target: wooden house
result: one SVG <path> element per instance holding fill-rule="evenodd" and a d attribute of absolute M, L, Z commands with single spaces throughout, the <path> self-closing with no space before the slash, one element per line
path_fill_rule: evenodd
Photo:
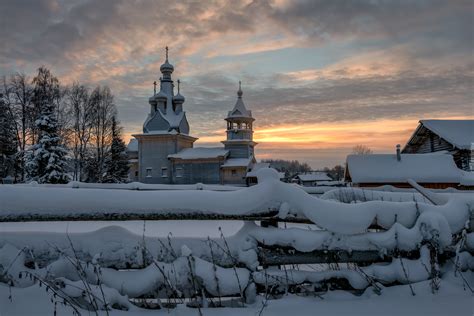
<path fill-rule="evenodd" d="M 445 151 L 449 153 L 453 156 L 454 161 L 459 168 L 466 171 L 474 171 L 474 120 L 420 120 L 417 128 L 401 152 L 407 154 L 421 154 Z"/>
<path fill-rule="evenodd" d="M 297 183 L 300 185 L 305 186 L 317 186 L 319 182 L 320 183 L 327 182 L 334 180 L 325 172 L 319 171 L 313 171 L 311 172 L 301 173 L 296 175 L 293 179 L 292 182 Z"/>

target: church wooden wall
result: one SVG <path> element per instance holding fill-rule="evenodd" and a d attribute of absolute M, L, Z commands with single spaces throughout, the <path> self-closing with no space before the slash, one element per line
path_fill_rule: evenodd
<path fill-rule="evenodd" d="M 235 184 L 246 185 L 246 181 L 247 167 L 235 167 L 233 168 L 223 168 L 221 171 L 222 178 L 223 184 Z M 236 175 L 232 175 L 232 170 L 236 170 Z"/>
<path fill-rule="evenodd" d="M 180 138 L 176 135 L 152 135 L 144 137 L 140 137 L 139 142 L 139 176 L 140 182 L 147 183 L 170 184 L 172 183 L 171 163 L 168 158 L 168 154 L 173 154 L 183 149 L 192 147 L 192 142 L 185 139 Z M 151 177 L 146 176 L 147 168 L 152 168 Z M 162 177 L 162 168 L 167 168 L 167 172 L 166 177 Z"/>
<path fill-rule="evenodd" d="M 174 184 L 192 184 L 196 183 L 213 184 L 221 184 L 220 172 L 220 168 L 223 163 L 223 160 L 211 160 L 207 161 L 203 160 L 188 161 L 173 160 L 172 164 L 173 166 L 172 170 L 173 172 L 172 176 L 172 180 Z M 177 168 L 182 168 L 182 175 L 180 178 L 178 175 Z"/>
<path fill-rule="evenodd" d="M 225 144 L 225 149 L 230 151 L 229 157 L 232 158 L 248 158 L 253 155 L 253 149 L 250 145 L 244 144 Z"/>

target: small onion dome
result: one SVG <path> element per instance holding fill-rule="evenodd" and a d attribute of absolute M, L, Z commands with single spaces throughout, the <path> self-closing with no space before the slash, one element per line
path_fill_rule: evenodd
<path fill-rule="evenodd" d="M 167 59 L 160 67 L 160 71 L 164 74 L 165 73 L 172 73 L 174 70 L 174 66 L 169 63 Z"/>
<path fill-rule="evenodd" d="M 149 99 L 149 103 L 151 104 L 151 103 L 155 104 L 156 102 L 155 96 L 151 96 Z"/>
<path fill-rule="evenodd" d="M 182 96 L 179 92 L 173 97 L 173 101 L 180 103 L 184 103 L 185 99 L 184 96 Z"/>

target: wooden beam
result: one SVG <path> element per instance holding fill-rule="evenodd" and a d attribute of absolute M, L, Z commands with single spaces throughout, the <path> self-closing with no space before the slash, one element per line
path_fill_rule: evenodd
<path fill-rule="evenodd" d="M 400 257 L 410 259 L 417 259 L 420 255 L 419 250 L 411 251 L 394 251 L 383 254 L 376 250 L 353 251 L 349 252 L 344 250 L 318 250 L 307 252 L 301 252 L 288 247 L 274 246 L 268 246 L 260 244 L 258 248 L 258 255 L 259 261 L 262 266 L 293 265 L 291 264 L 317 264 L 340 263 L 356 263 L 360 265 L 367 265 L 379 262 L 390 262 L 395 258 Z M 455 256 L 455 249 L 446 249 L 439 256 L 441 262 Z"/>
<path fill-rule="evenodd" d="M 195 212 L 181 213 L 167 213 L 159 212 L 155 213 L 149 212 L 134 212 L 122 213 L 104 212 L 82 213 L 77 212 L 60 214 L 24 214 L 0 216 L 0 222 L 30 222 L 53 221 L 120 221 L 143 220 L 147 220 L 151 221 L 156 220 L 229 220 L 250 221 L 273 220 L 278 213 L 278 211 L 270 210 L 265 212 L 242 215 L 232 215 L 208 213 L 199 213 Z"/>

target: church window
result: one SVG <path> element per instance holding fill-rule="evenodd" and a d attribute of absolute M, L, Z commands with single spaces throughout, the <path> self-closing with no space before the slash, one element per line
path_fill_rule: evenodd
<path fill-rule="evenodd" d="M 161 177 L 168 177 L 167 169 L 168 168 L 165 167 L 161 168 Z"/>
<path fill-rule="evenodd" d="M 176 177 L 178 178 L 183 177 L 183 168 L 179 167 L 177 167 L 176 170 Z"/>
<path fill-rule="evenodd" d="M 232 169 L 231 172 L 232 176 L 237 176 L 237 171 L 234 169 Z"/>
<path fill-rule="evenodd" d="M 152 168 L 146 168 L 146 177 L 152 177 Z"/>

